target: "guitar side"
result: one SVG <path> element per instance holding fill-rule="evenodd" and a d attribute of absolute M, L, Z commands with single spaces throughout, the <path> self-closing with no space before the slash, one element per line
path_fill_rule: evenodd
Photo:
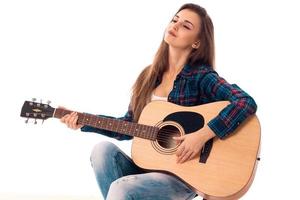
<path fill-rule="evenodd" d="M 181 164 L 176 164 L 176 158 L 175 151 L 169 153 L 159 152 L 155 146 L 155 142 L 137 137 L 134 137 L 132 145 L 132 157 L 135 163 L 142 168 L 157 171 L 164 171 L 175 175 L 189 185 L 200 195 L 208 199 L 237 199 L 247 192 L 254 178 L 259 150 L 260 142 L 260 125 L 257 117 L 253 115 L 242 124 L 238 128 L 231 136 L 223 140 L 215 138 L 213 142 L 213 146 L 206 163 L 199 163 L 199 155 L 191 160 Z M 153 101 L 146 106 L 143 111 L 139 120 L 139 124 L 143 124 L 153 126 L 159 125 L 169 114 L 184 111 L 199 113 L 204 117 L 205 125 L 213 118 L 224 108 L 230 103 L 226 101 L 217 102 L 191 107 L 185 107 L 166 102 L 157 101 Z"/>

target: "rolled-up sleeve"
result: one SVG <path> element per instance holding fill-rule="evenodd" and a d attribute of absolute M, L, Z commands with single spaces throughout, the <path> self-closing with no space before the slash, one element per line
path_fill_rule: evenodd
<path fill-rule="evenodd" d="M 231 103 L 223 109 L 217 116 L 208 122 L 208 125 L 214 132 L 219 138 L 223 139 L 231 133 L 249 116 L 255 113 L 257 109 L 257 106 L 253 98 L 235 84 L 229 84 L 225 79 L 221 77 L 215 72 L 208 72 L 203 78 L 200 82 L 200 90 L 212 101 L 216 101 L 227 100 Z"/>

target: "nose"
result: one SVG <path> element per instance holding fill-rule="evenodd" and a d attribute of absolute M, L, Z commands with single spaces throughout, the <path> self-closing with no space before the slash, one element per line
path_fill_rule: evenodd
<path fill-rule="evenodd" d="M 177 22 L 173 24 L 172 29 L 175 29 L 173 30 L 178 31 L 178 29 L 179 23 Z"/>

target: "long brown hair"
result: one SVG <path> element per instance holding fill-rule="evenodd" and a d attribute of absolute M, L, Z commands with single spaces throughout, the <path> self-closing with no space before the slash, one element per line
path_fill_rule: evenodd
<path fill-rule="evenodd" d="M 157 80 L 161 80 L 163 74 L 167 69 L 169 65 L 168 59 L 169 47 L 167 43 L 163 39 L 159 48 L 154 58 L 153 63 L 145 68 L 138 77 L 132 89 L 132 94 L 131 98 L 130 107 L 133 113 L 134 121 L 137 122 L 142 110 L 151 98 L 151 95 L 156 86 Z M 200 41 L 200 47 L 197 49 L 193 49 L 188 57 L 187 64 L 194 66 L 204 64 L 210 67 L 214 68 L 214 59 L 215 55 L 214 40 L 214 31 L 213 24 L 205 9 L 198 5 L 194 4 L 184 4 L 176 13 L 176 14 L 182 10 L 187 9 L 192 11 L 196 13 L 200 18 L 201 27 L 199 33 L 198 38 Z"/>

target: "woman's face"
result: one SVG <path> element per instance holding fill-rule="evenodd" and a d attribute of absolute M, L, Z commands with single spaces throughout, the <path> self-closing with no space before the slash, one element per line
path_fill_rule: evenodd
<path fill-rule="evenodd" d="M 196 13 L 192 11 L 187 9 L 183 9 L 175 15 L 169 25 L 167 26 L 164 37 L 164 41 L 170 45 L 171 46 L 178 48 L 186 49 L 188 48 L 192 49 L 192 44 L 199 41 L 198 36 L 198 34 L 200 30 L 200 18 Z"/>

